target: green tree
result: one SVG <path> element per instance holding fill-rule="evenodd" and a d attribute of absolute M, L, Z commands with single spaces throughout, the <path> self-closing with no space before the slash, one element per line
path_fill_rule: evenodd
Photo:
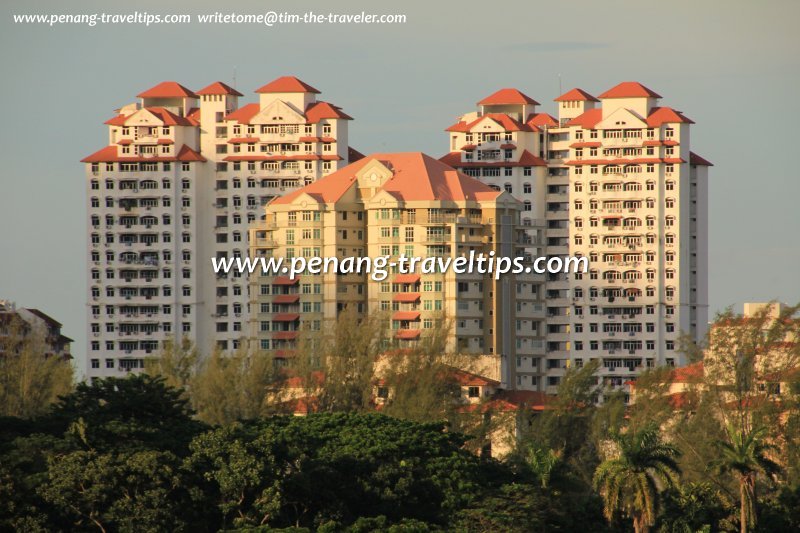
<path fill-rule="evenodd" d="M 779 471 L 780 467 L 767 456 L 767 452 L 771 447 L 766 441 L 767 429 L 761 428 L 746 433 L 728 425 L 727 432 L 728 440 L 718 442 L 720 457 L 718 465 L 722 471 L 732 472 L 736 475 L 739 487 L 740 507 L 739 513 L 740 531 L 744 533 L 755 528 L 757 521 L 756 479 L 758 474 L 772 475 Z"/>
<path fill-rule="evenodd" d="M 656 426 L 650 426 L 638 432 L 618 436 L 614 439 L 617 449 L 614 457 L 605 460 L 598 467 L 595 474 L 595 486 L 600 492 L 605 502 L 605 515 L 611 521 L 618 512 L 632 518 L 634 529 L 637 533 L 648 531 L 655 522 L 661 490 L 674 484 L 680 471 L 675 459 L 679 452 L 673 446 L 663 443 Z"/>
<path fill-rule="evenodd" d="M 117 451 L 133 449 L 152 449 L 184 454 L 191 439 L 205 427 L 193 419 L 193 413 L 181 391 L 165 385 L 164 379 L 141 374 L 122 378 L 99 379 L 90 384 L 80 382 L 74 392 L 61 398 L 49 417 L 63 427 L 79 448 L 103 451 Z"/>
<path fill-rule="evenodd" d="M 73 372 L 71 361 L 57 356 L 47 356 L 47 346 L 44 333 L 32 327 L 15 315 L 12 319 L 0 325 L 3 330 L 0 360 L 0 416 L 11 416 L 29 418 L 44 414 L 59 397 L 71 391 L 73 386 Z"/>

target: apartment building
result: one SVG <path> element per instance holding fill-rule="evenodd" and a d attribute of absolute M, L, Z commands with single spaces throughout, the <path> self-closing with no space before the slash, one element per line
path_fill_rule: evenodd
<path fill-rule="evenodd" d="M 175 82 L 163 82 L 137 95 L 140 101 L 123 106 L 108 122 L 108 145 L 82 160 L 86 165 L 87 210 L 89 310 L 88 377 L 116 376 L 143 367 L 145 358 L 156 353 L 167 338 L 187 335 L 205 352 L 215 345 L 225 350 L 237 349 L 248 320 L 248 282 L 239 275 L 215 276 L 209 258 L 246 255 L 248 226 L 262 215 L 262 207 L 274 197 L 300 187 L 334 171 L 361 155 L 348 146 L 347 123 L 352 119 L 337 106 L 317 99 L 319 91 L 295 77 L 281 77 L 257 89 L 258 102 L 240 106 L 241 92 L 219 81 L 195 92 Z"/>
<path fill-rule="evenodd" d="M 569 363 L 579 366 L 592 359 L 602 359 L 601 376 L 607 386 L 618 387 L 648 366 L 685 364 L 676 346 L 681 332 L 701 339 L 707 327 L 707 238 L 708 168 L 712 164 L 690 151 L 690 126 L 694 123 L 679 111 L 659 105 L 660 95 L 636 82 L 624 82 L 596 97 L 577 87 L 556 98 L 559 118 L 536 112 L 536 101 L 515 89 L 503 89 L 478 103 L 479 111 L 462 116 L 449 130 L 450 151 L 442 160 L 521 200 L 532 220 L 544 219 L 545 233 L 540 251 L 549 256 L 587 256 L 591 266 L 589 274 L 549 274 L 545 286 L 547 311 L 545 391 L 553 392 Z"/>
<path fill-rule="evenodd" d="M 372 154 L 267 205 L 265 219 L 251 229 L 251 257 L 379 257 L 457 257 L 483 253 L 511 257 L 526 253 L 526 229 L 520 216 L 522 204 L 506 192 L 498 191 L 422 153 Z M 506 387 L 539 377 L 538 369 L 522 372 L 514 362 L 520 357 L 530 357 L 541 349 L 541 280 L 532 274 L 504 275 L 498 282 L 491 274 L 457 273 L 452 269 L 431 273 L 401 273 L 391 268 L 383 281 L 373 281 L 367 273 L 339 274 L 335 272 L 302 275 L 293 279 L 281 275 L 251 276 L 251 336 L 260 348 L 274 351 L 276 359 L 290 358 L 303 331 L 321 331 L 348 307 L 360 313 L 386 312 L 392 334 L 387 349 L 412 347 L 443 319 L 453 319 L 452 350 L 501 360 L 501 381 Z"/>
<path fill-rule="evenodd" d="M 53 356 L 71 360 L 70 346 L 73 340 L 62 333 L 62 324 L 50 316 L 38 309 L 17 307 L 14 302 L 7 300 L 0 300 L 0 356 L 6 356 L 20 349 L 20 345 L 28 340 L 41 341 L 44 351 L 43 355 L 47 357 Z M 34 344 L 36 348 L 41 347 Z"/>

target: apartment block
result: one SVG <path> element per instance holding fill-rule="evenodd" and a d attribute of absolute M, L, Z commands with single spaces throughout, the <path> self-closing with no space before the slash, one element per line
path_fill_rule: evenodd
<path fill-rule="evenodd" d="M 660 95 L 636 82 L 624 82 L 596 97 L 577 87 L 556 98 L 558 118 L 536 111 L 537 101 L 515 89 L 503 89 L 478 102 L 478 111 L 463 116 L 449 131 L 450 152 L 441 159 L 499 190 L 505 190 L 521 201 L 531 220 L 543 219 L 545 228 L 538 251 L 549 256 L 583 256 L 591 260 L 588 274 L 548 274 L 545 285 L 547 313 L 546 336 L 546 382 L 542 390 L 553 392 L 567 366 L 601 359 L 600 375 L 606 385 L 617 388 L 649 366 L 685 364 L 676 346 L 681 332 L 701 339 L 707 327 L 708 168 L 712 164 L 690 151 L 690 126 L 694 123 L 679 111 L 659 105 Z"/>
<path fill-rule="evenodd" d="M 514 257 L 526 253 L 526 230 L 521 217 L 522 204 L 506 192 L 498 191 L 422 153 L 372 154 L 267 205 L 265 219 L 251 229 L 251 257 L 307 258 L 388 257 L 453 258 L 468 257 L 470 253 Z M 493 274 L 457 273 L 454 269 L 425 273 L 418 267 L 415 273 L 402 273 L 390 267 L 385 281 L 374 281 L 367 272 L 304 274 L 291 280 L 284 275 L 251 276 L 251 336 L 260 348 L 272 351 L 280 361 L 292 357 L 302 332 L 322 331 L 345 309 L 354 309 L 360 314 L 386 312 L 392 335 L 386 349 L 414 347 L 442 319 L 453 320 L 452 350 L 499 359 L 503 386 L 510 387 L 519 380 L 539 377 L 539 368 L 520 373 L 514 361 L 523 356 L 531 358 L 542 349 L 541 326 L 544 310 L 541 301 L 540 280 L 534 274 L 506 275 L 495 281 Z"/>
<path fill-rule="evenodd" d="M 145 357 L 156 354 L 166 339 L 187 335 L 205 352 L 216 346 L 224 350 L 235 350 L 246 335 L 245 326 L 248 322 L 248 282 L 245 276 L 215 276 L 209 258 L 246 255 L 249 225 L 263 215 L 263 206 L 275 197 L 298 188 L 335 171 L 360 155 L 348 146 L 347 123 L 352 119 L 337 106 L 318 99 L 319 91 L 295 77 L 281 77 L 257 89 L 258 102 L 240 106 L 241 92 L 219 81 L 195 92 L 175 82 L 164 82 L 137 95 L 140 101 L 123 106 L 108 122 L 108 145 L 82 160 L 86 165 L 89 302 L 87 311 L 89 327 L 88 377 L 117 376 L 143 367 Z"/>
<path fill-rule="evenodd" d="M 39 309 L 18 307 L 14 302 L 7 300 L 0 300 L 0 357 L 6 357 L 20 348 L 19 344 L 37 336 L 43 342 L 44 354 L 47 357 L 53 356 L 71 360 L 70 346 L 73 340 L 62 333 L 62 324 Z"/>

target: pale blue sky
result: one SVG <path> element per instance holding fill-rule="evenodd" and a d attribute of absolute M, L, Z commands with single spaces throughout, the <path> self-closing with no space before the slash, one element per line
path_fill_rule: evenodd
<path fill-rule="evenodd" d="M 84 170 L 78 160 L 104 145 L 106 130 L 102 123 L 139 92 L 163 80 L 176 80 L 196 90 L 217 79 L 231 83 L 234 66 L 245 101 L 255 101 L 254 89 L 281 75 L 293 74 L 323 91 L 322 98 L 342 106 L 355 119 L 350 128 L 351 144 L 364 152 L 417 150 L 440 156 L 448 147 L 443 130 L 461 113 L 473 110 L 475 102 L 500 87 L 515 86 L 545 104 L 542 110 L 554 113 L 560 73 L 565 90 L 576 85 L 596 95 L 623 80 L 638 80 L 664 96 L 662 103 L 680 109 L 697 122 L 692 131 L 692 149 L 713 162 L 710 187 L 710 299 L 712 311 L 745 301 L 800 301 L 800 174 L 797 170 L 800 67 L 799 1 L 673 1 L 665 3 L 621 1 L 467 1 L 383 2 L 371 1 L 283 2 L 263 0 L 167 2 L 41 1 L 5 1 L 0 8 L 0 97 L 3 103 L 0 139 L 0 296 L 30 307 L 38 307 L 64 323 L 66 334 L 75 338 L 74 353 L 81 357 L 85 348 L 85 225 Z M 162 13 L 303 11 L 406 13 L 409 23 L 395 26 L 168 26 L 42 27 L 13 25 L 12 13 L 129 13 L 135 10 Z"/>

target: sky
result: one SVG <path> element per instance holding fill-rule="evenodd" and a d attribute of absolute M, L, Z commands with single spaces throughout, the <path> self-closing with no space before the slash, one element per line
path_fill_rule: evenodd
<path fill-rule="evenodd" d="M 576 85 L 596 95 L 622 81 L 637 80 L 664 96 L 660 103 L 682 111 L 697 123 L 692 127 L 692 150 L 715 164 L 710 173 L 709 226 L 710 304 L 712 313 L 748 301 L 800 302 L 800 175 L 797 158 L 800 99 L 800 1 L 672 1 L 665 3 L 614 0 L 561 2 L 532 0 L 493 2 L 467 0 L 282 2 L 269 0 L 207 1 L 4 1 L 0 7 L 0 97 L 3 101 L 0 145 L 0 298 L 43 310 L 64 324 L 64 333 L 76 340 L 72 354 L 82 359 L 86 345 L 86 208 L 84 167 L 78 160 L 104 146 L 108 129 L 102 124 L 121 106 L 136 100 L 135 95 L 163 80 L 174 80 L 196 90 L 218 79 L 233 84 L 246 95 L 242 103 L 257 101 L 254 89 L 281 75 L 294 75 L 322 91 L 321 99 L 337 104 L 355 119 L 350 125 L 350 144 L 363 152 L 422 151 L 437 157 L 447 152 L 445 129 L 461 114 L 475 110 L 475 102 L 502 87 L 516 87 L 544 104 L 540 110 L 555 114 L 554 97 Z M 287 25 L 271 27 L 238 25 L 132 26 L 38 26 L 13 24 L 13 13 L 104 13 L 252 13 L 275 12 L 399 13 L 408 16 L 403 25 Z"/>

